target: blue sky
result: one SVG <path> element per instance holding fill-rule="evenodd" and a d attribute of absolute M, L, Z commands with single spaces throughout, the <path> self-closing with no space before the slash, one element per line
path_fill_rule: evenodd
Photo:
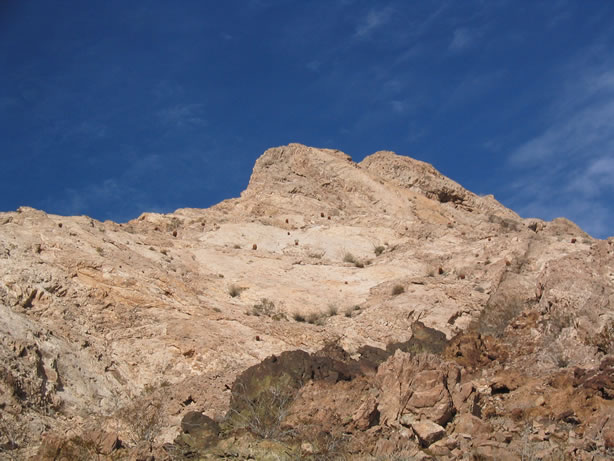
<path fill-rule="evenodd" d="M 0 210 L 8 212 L 24 204 L 59 214 L 86 214 L 98 219 L 129 220 L 144 211 L 168 212 L 181 207 L 206 207 L 239 194 L 246 186 L 255 160 L 266 148 L 294 142 L 341 149 L 357 161 L 378 150 L 393 150 L 431 163 L 440 171 L 478 194 L 490 194 L 525 217 L 569 217 L 597 238 L 614 234 L 614 2 L 603 0 L 566 1 L 472 0 L 394 1 L 328 0 L 121 1 L 1 0 L 0 5 Z"/>

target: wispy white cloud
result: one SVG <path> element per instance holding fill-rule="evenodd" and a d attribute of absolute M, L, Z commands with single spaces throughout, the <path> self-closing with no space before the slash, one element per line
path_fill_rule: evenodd
<path fill-rule="evenodd" d="M 480 100 L 486 94 L 496 88 L 498 83 L 502 81 L 505 76 L 505 72 L 500 70 L 489 72 L 485 72 L 477 74 L 473 73 L 467 74 L 451 91 L 447 96 L 445 102 L 440 109 L 448 111 L 451 107 L 460 106 L 470 101 Z"/>
<path fill-rule="evenodd" d="M 207 121 L 202 114 L 203 110 L 203 104 L 178 104 L 158 111 L 157 115 L 160 121 L 164 124 L 178 127 L 199 126 L 207 126 Z"/>
<path fill-rule="evenodd" d="M 95 121 L 83 121 L 78 124 L 72 129 L 70 134 L 86 136 L 92 138 L 103 138 L 107 136 L 108 129 L 106 125 L 102 123 Z"/>
<path fill-rule="evenodd" d="M 605 156 L 601 156 L 589 160 L 582 170 L 572 178 L 567 188 L 571 193 L 575 193 L 588 198 L 598 196 L 609 190 L 614 196 L 614 150 Z"/>
<path fill-rule="evenodd" d="M 561 215 L 570 218 L 592 235 L 603 237 L 614 234 L 614 217 L 608 207 L 614 194 L 614 68 L 592 68 L 581 58 L 568 67 L 567 74 L 559 90 L 554 92 L 555 98 L 547 109 L 543 129 L 511 152 L 508 161 L 518 176 L 511 192 L 512 200 L 521 214 L 550 219 Z"/>
<path fill-rule="evenodd" d="M 390 104 L 394 112 L 401 113 L 405 112 L 406 108 L 406 104 L 404 101 L 398 100 L 392 100 Z"/>
<path fill-rule="evenodd" d="M 371 35 L 372 32 L 389 22 L 392 16 L 392 9 L 389 7 L 379 9 L 373 9 L 369 11 L 361 22 L 356 28 L 355 33 L 355 37 L 361 38 L 365 38 Z"/>
<path fill-rule="evenodd" d="M 448 48 L 452 52 L 460 52 L 471 47 L 475 42 L 477 38 L 476 32 L 470 29 L 466 28 L 458 28 L 453 31 L 453 36 Z"/>
<path fill-rule="evenodd" d="M 576 113 L 567 114 L 559 120 L 555 121 L 542 132 L 522 145 L 512 153 L 511 160 L 512 164 L 519 166 L 529 166 L 556 158 L 558 162 L 563 158 L 592 156 L 596 150 L 607 150 L 614 154 L 614 94 L 609 99 L 591 103 Z"/>
<path fill-rule="evenodd" d="M 306 64 L 306 68 L 311 71 L 314 72 L 318 72 L 320 68 L 322 63 L 318 60 L 317 59 L 315 60 L 310 61 Z"/>

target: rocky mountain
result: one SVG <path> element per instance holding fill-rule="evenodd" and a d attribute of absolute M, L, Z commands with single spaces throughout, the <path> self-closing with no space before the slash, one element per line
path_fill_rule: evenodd
<path fill-rule="evenodd" d="M 477 196 L 435 170 L 431 165 L 383 150 L 357 163 L 340 151 L 292 144 L 267 150 L 257 161 L 246 191 L 209 209 L 180 209 L 168 215 L 147 213 L 127 223 L 51 215 L 28 207 L 0 215 L 0 459 L 122 459 L 145 460 L 212 459 L 611 459 L 614 447 L 614 239 L 595 240 L 568 220 L 522 219 L 490 196 Z"/>

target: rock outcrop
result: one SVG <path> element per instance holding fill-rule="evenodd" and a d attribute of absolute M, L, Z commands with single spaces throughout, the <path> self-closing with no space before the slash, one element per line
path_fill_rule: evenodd
<path fill-rule="evenodd" d="M 560 459 L 608 459 L 614 448 L 614 310 L 614 238 L 596 241 L 563 217 L 550 222 L 521 218 L 489 196 L 479 197 L 422 162 L 384 150 L 355 163 L 343 152 L 294 144 L 267 150 L 257 161 L 246 191 L 209 209 L 181 209 L 167 215 L 147 213 L 126 224 L 52 215 L 26 207 L 0 216 L 0 457 L 12 459 L 179 459 L 186 455 L 266 459 L 377 459 L 403 456 L 421 459 Z"/>

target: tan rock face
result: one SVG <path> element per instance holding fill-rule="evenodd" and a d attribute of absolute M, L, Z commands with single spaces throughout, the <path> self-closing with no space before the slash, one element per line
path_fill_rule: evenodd
<path fill-rule="evenodd" d="M 420 440 L 401 420 L 429 421 L 446 429 L 446 435 L 434 444 L 441 454 L 465 449 L 470 442 L 454 434 L 451 423 L 463 413 L 502 423 L 493 426 L 494 434 L 522 433 L 526 424 L 548 416 L 580 427 L 557 427 L 580 448 L 584 437 L 611 408 L 611 367 L 600 368 L 606 354 L 614 354 L 614 239 L 595 241 L 568 220 L 522 219 L 490 197 L 477 196 L 422 162 L 388 152 L 378 152 L 357 164 L 342 152 L 293 144 L 267 150 L 257 161 L 247 189 L 237 199 L 227 200 L 209 209 L 181 209 L 167 215 L 148 213 L 128 223 L 99 222 L 87 217 L 62 217 L 25 207 L 0 216 L 0 429 L 0 445 L 23 457 L 35 456 L 43 433 L 50 439 L 69 432 L 115 434 L 128 448 L 145 439 L 158 447 L 177 438 L 184 414 L 195 411 L 220 421 L 228 411 L 235 377 L 268 357 L 297 349 L 313 354 L 332 342 L 364 368 L 360 378 L 307 384 L 298 391 L 292 421 L 298 421 L 303 403 L 319 419 L 327 418 L 318 399 L 340 386 L 348 397 L 325 427 L 350 427 L 367 437 L 351 446 L 362 452 L 421 451 Z M 521 444 L 520 435 L 510 441 L 475 447 L 485 454 L 502 452 L 499 443 Z M 612 438 L 607 424 L 594 433 L 600 447 Z M 325 440 L 320 436 L 310 442 L 315 453 Z M 515 374 L 517 381 L 501 381 Z"/>

